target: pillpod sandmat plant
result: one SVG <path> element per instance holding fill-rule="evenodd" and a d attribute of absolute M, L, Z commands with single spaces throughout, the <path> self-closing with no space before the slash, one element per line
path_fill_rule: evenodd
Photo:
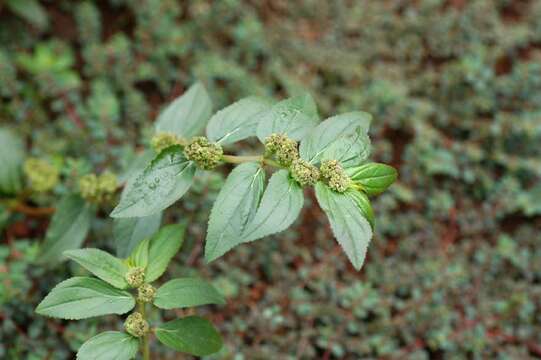
<path fill-rule="evenodd" d="M 149 312 L 161 309 L 169 310 L 211 304 L 225 304 L 225 298 L 207 282 L 198 278 L 179 278 L 168 281 L 155 289 L 151 284 L 164 273 L 169 262 L 181 247 L 185 229 L 185 224 L 166 226 L 150 238 L 143 241 L 137 246 L 127 259 L 120 259 L 98 249 L 83 249 L 66 251 L 65 256 L 76 262 L 96 277 L 73 277 L 58 284 L 43 300 L 36 309 L 37 313 L 56 318 L 75 320 L 110 314 L 122 315 L 131 312 L 124 321 L 124 331 L 106 331 L 90 339 L 82 345 L 77 354 L 77 359 L 108 359 L 127 360 L 135 358 L 139 350 L 145 360 L 151 359 L 149 348 L 150 336 L 154 335 L 159 342 L 178 351 L 198 356 L 205 356 L 219 351 L 222 346 L 221 337 L 208 320 L 197 316 L 188 316 L 160 324 L 149 323 Z"/>

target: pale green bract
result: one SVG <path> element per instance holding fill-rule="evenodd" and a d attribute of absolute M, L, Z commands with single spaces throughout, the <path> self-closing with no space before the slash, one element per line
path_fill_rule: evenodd
<path fill-rule="evenodd" d="M 281 170 L 273 174 L 264 193 L 260 204 L 252 221 L 247 225 L 245 230 L 242 234 L 242 242 L 249 242 L 287 229 L 295 220 L 298 216 L 303 206 L 304 198 L 304 194 L 302 189 L 297 182 L 291 179 L 287 170 Z"/>
<path fill-rule="evenodd" d="M 169 309 L 191 307 L 209 304 L 225 304 L 225 300 L 221 294 L 209 283 L 201 279 L 195 278 L 179 278 L 167 282 L 158 289 L 154 301 L 154 305 L 163 309 Z"/>
<path fill-rule="evenodd" d="M 43 315 L 57 318 L 75 320 L 110 314 L 124 314 L 131 310 L 135 304 L 135 300 L 129 292 L 115 288 L 102 280 L 88 277 L 73 277 L 58 284 L 42 301 L 36 309 L 37 313 Z"/>
<path fill-rule="evenodd" d="M 316 105 L 311 95 L 307 94 L 280 101 L 262 114 L 256 133 L 260 141 L 264 143 L 266 138 L 272 134 L 285 134 L 290 138 L 296 140 L 300 140 L 314 128 L 319 122 L 319 117 Z"/>
<path fill-rule="evenodd" d="M 119 259 L 102 250 L 90 248 L 83 249 L 80 249 L 65 251 L 63 255 L 76 262 L 96 276 L 117 288 L 124 289 L 128 287 L 128 284 L 125 279 L 125 276 L 129 268 Z"/>
<path fill-rule="evenodd" d="M 342 114 L 331 117 L 322 122 L 314 129 L 300 142 L 299 153 L 302 158 L 310 162 L 315 163 L 319 161 L 321 156 L 333 143 L 342 138 L 353 135 L 359 128 L 360 134 L 367 134 L 371 120 L 371 115 L 361 111 Z M 364 138 L 360 141 L 366 141 Z"/>
<path fill-rule="evenodd" d="M 106 331 L 91 338 L 82 345 L 77 353 L 77 360 L 129 360 L 135 358 L 139 347 L 139 343 L 138 339 L 128 334 L 116 331 Z"/>
<path fill-rule="evenodd" d="M 338 193 L 333 191 L 325 184 L 318 182 L 316 185 L 316 196 L 319 204 L 329 219 L 333 233 L 339 243 L 345 252 L 355 269 L 358 270 L 362 267 L 366 256 L 368 245 L 372 236 L 372 230 L 370 224 L 355 201 L 345 193 Z"/>
<path fill-rule="evenodd" d="M 242 242 L 242 234 L 247 224 L 253 219 L 263 191 L 265 174 L 259 164 L 255 163 L 245 163 L 236 167 L 228 177 L 215 202 L 210 215 L 207 233 L 205 249 L 205 258 L 209 262 L 221 256 L 235 246 Z"/>
<path fill-rule="evenodd" d="M 56 211 L 47 230 L 45 240 L 40 249 L 41 253 L 38 259 L 39 262 L 50 266 L 58 263 L 62 258 L 62 253 L 67 250 L 80 248 L 88 233 L 90 227 L 90 223 L 94 211 L 92 205 L 88 204 L 78 194 L 66 194 L 60 201 Z"/>
<path fill-rule="evenodd" d="M 212 113 L 212 103 L 210 98 L 202 83 L 197 82 L 188 89 L 184 94 L 173 101 L 159 116 L 156 123 L 156 132 L 170 132 L 183 137 L 188 138 L 201 133 L 205 127 Z"/>
<path fill-rule="evenodd" d="M 139 217 L 148 216 L 161 211 L 168 207 L 182 197 L 192 184 L 196 168 L 194 163 L 186 159 L 180 146 L 171 146 L 160 153 L 145 169 L 142 173 L 128 181 L 127 185 L 122 194 L 120 202 L 110 215 L 113 217 Z"/>
<path fill-rule="evenodd" d="M 230 144 L 256 135 L 257 126 L 264 111 L 270 109 L 270 102 L 263 98 L 252 96 L 240 100 L 219 111 L 210 118 L 206 131 L 207 135 L 210 141 L 218 142 L 222 145 Z"/>
<path fill-rule="evenodd" d="M 194 316 L 189 316 L 184 318 L 171 321 L 164 324 L 156 328 L 155 333 L 159 341 L 163 344 L 178 351 L 188 353 L 197 356 L 204 356 L 212 354 L 220 350 L 223 344 L 221 337 L 209 321 L 200 317 Z"/>
<path fill-rule="evenodd" d="M 120 218 L 114 219 L 113 226 L 113 232 L 115 240 L 116 250 L 116 254 L 120 257 L 125 258 L 134 250 L 141 241 L 151 236 L 159 229 L 162 218 L 162 212 L 159 212 L 145 217 L 127 218 Z"/>

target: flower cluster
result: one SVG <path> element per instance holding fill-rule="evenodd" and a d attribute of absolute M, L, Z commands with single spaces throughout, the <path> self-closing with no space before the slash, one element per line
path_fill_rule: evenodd
<path fill-rule="evenodd" d="M 221 160 L 223 155 L 223 149 L 219 144 L 210 142 L 206 137 L 199 136 L 191 139 L 184 149 L 184 153 L 187 159 L 194 161 L 201 168 L 207 170 L 214 169 L 212 168 L 216 167 Z"/>
<path fill-rule="evenodd" d="M 297 147 L 297 142 L 283 134 L 272 134 L 266 138 L 265 143 L 265 156 L 269 157 L 273 155 L 275 156 L 278 163 L 282 166 L 288 167 L 296 160 L 299 158 L 299 155 Z"/>
<path fill-rule="evenodd" d="M 126 273 L 125 277 L 126 281 L 131 287 L 136 288 L 140 287 L 144 284 L 145 276 L 145 272 L 144 268 L 138 267 L 133 267 Z"/>
<path fill-rule="evenodd" d="M 31 189 L 37 192 L 45 192 L 55 187 L 59 179 L 59 172 L 57 168 L 45 160 L 36 158 L 28 158 L 23 165 L 23 170 L 29 182 Z"/>
<path fill-rule="evenodd" d="M 151 145 L 154 150 L 158 153 L 170 146 L 180 144 L 180 140 L 174 133 L 168 132 L 161 132 L 156 134 L 155 134 L 151 140 Z"/>
<path fill-rule="evenodd" d="M 88 201 L 94 203 L 102 203 L 110 200 L 115 191 L 118 186 L 118 181 L 116 176 L 112 173 L 106 172 L 98 176 L 94 174 L 89 174 L 84 176 L 79 179 L 79 190 L 82 197 Z"/>
<path fill-rule="evenodd" d="M 351 183 L 351 179 L 345 172 L 343 168 L 340 163 L 336 160 L 326 160 L 321 163 L 320 167 L 321 175 L 322 180 L 333 190 L 339 192 L 343 192 L 347 190 Z"/>
<path fill-rule="evenodd" d="M 140 337 L 146 334 L 149 330 L 149 325 L 142 315 L 142 314 L 138 312 L 134 312 L 127 317 L 124 325 L 126 332 L 135 337 Z"/>
<path fill-rule="evenodd" d="M 138 287 L 138 294 L 137 299 L 142 302 L 147 303 L 148 303 L 152 302 L 155 296 L 156 289 L 151 285 L 149 284 L 142 284 L 142 285 Z"/>
<path fill-rule="evenodd" d="M 311 186 L 315 184 L 319 180 L 320 174 L 319 169 L 315 166 L 304 160 L 299 158 L 293 162 L 290 168 L 290 172 L 293 179 L 297 181 L 301 186 Z"/>

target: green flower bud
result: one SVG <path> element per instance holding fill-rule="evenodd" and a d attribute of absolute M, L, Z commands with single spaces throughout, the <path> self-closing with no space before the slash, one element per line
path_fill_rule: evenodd
<path fill-rule="evenodd" d="M 275 155 L 278 163 L 282 166 L 289 167 L 293 161 L 299 158 L 297 146 L 297 142 L 283 134 L 272 134 L 266 138 L 265 143 L 265 156 L 269 157 L 270 156 Z"/>
<path fill-rule="evenodd" d="M 124 325 L 126 332 L 135 337 L 140 337 L 146 334 L 149 330 L 149 325 L 148 323 L 139 312 L 134 312 L 127 317 Z"/>
<path fill-rule="evenodd" d="M 34 158 L 28 158 L 23 165 L 23 170 L 28 180 L 29 180 L 31 189 L 37 192 L 45 192 L 55 187 L 59 180 L 59 174 L 58 169 L 45 160 Z"/>
<path fill-rule="evenodd" d="M 155 296 L 156 289 L 151 285 L 149 284 L 144 284 L 139 287 L 138 288 L 138 293 L 137 300 L 141 301 L 142 302 L 148 303 L 152 302 Z"/>
<path fill-rule="evenodd" d="M 118 181 L 117 176 L 109 172 L 105 172 L 98 177 L 98 189 L 100 196 L 100 202 L 109 201 L 116 190 L 118 186 Z"/>
<path fill-rule="evenodd" d="M 302 159 L 296 159 L 292 164 L 290 170 L 292 178 L 298 182 L 302 186 L 311 186 L 315 184 L 318 180 L 320 176 L 320 172 L 318 168 L 306 161 Z"/>
<path fill-rule="evenodd" d="M 343 192 L 347 190 L 351 183 L 351 179 L 346 173 L 340 163 L 336 160 L 326 160 L 321 163 L 320 169 L 322 178 L 332 190 L 339 192 Z"/>
<path fill-rule="evenodd" d="M 133 267 L 135 268 L 130 268 L 128 272 L 126 273 L 125 278 L 127 282 L 131 287 L 136 288 L 137 288 L 143 285 L 145 277 L 145 272 L 143 268 L 139 267 Z"/>
<path fill-rule="evenodd" d="M 151 140 L 151 145 L 154 150 L 159 153 L 166 148 L 173 145 L 180 144 L 180 139 L 174 133 L 168 132 L 162 132 L 155 134 Z"/>
<path fill-rule="evenodd" d="M 208 170 L 212 169 L 218 165 L 222 158 L 223 154 L 223 149 L 219 144 L 215 143 L 211 143 L 207 138 L 203 137 L 194 137 L 185 148 L 184 151 L 186 158 L 197 163 L 198 166 L 203 169 Z"/>

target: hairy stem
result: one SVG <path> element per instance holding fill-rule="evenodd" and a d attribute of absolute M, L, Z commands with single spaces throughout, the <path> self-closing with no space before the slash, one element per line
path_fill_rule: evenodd
<path fill-rule="evenodd" d="M 149 336 L 149 334 L 147 331 L 143 336 L 141 340 L 141 351 L 143 356 L 143 360 L 150 360 Z M 144 302 L 138 301 L 137 304 L 138 310 L 139 312 L 142 316 L 145 321 L 146 321 L 146 307 Z"/>
<path fill-rule="evenodd" d="M 235 164 L 239 164 L 247 162 L 260 162 L 267 165 L 279 168 L 283 168 L 278 163 L 272 160 L 264 158 L 264 155 L 243 156 L 227 155 L 223 155 L 222 160 L 227 163 Z"/>

